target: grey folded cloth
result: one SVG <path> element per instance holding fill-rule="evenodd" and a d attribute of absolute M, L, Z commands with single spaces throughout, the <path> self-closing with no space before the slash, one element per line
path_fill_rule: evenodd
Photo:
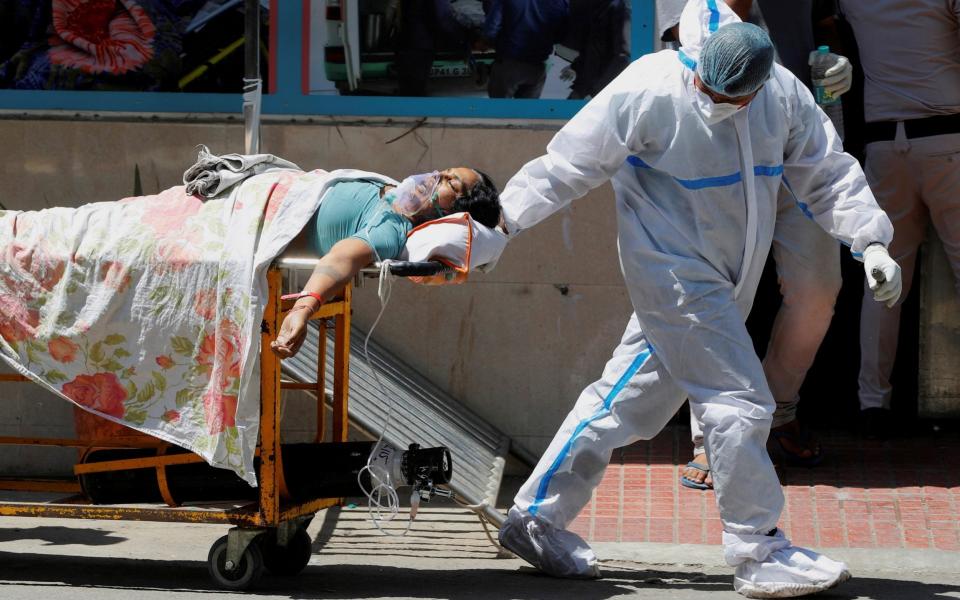
<path fill-rule="evenodd" d="M 197 162 L 184 172 L 183 179 L 188 194 L 199 195 L 205 198 L 212 198 L 234 185 L 250 177 L 275 169 L 293 169 L 300 170 L 297 165 L 271 154 L 260 154 L 250 155 L 232 154 L 218 155 L 212 154 L 206 146 L 200 144 Z"/>

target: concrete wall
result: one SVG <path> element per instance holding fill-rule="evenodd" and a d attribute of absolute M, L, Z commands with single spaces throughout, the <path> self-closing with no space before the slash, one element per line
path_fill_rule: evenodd
<path fill-rule="evenodd" d="M 631 311 L 617 263 L 612 189 L 606 185 L 512 243 L 495 272 L 475 276 L 465 285 L 431 289 L 400 282 L 374 338 L 535 454 L 542 451 L 583 387 L 598 376 L 617 341 Z M 144 193 L 153 193 L 179 183 L 183 170 L 195 159 L 194 145 L 203 143 L 216 152 L 242 151 L 242 129 L 236 122 L 161 122 L 142 119 L 104 121 L 70 117 L 59 119 L 0 119 L 0 201 L 10 209 L 30 210 L 116 199 L 132 194 L 135 166 L 139 167 Z M 549 122 L 532 124 L 429 122 L 411 131 L 415 122 L 338 122 L 330 120 L 265 124 L 263 150 L 280 155 L 306 168 L 362 168 L 400 178 L 413 172 L 459 165 L 472 165 L 489 173 L 501 187 L 526 161 L 541 154 L 559 123 Z M 8 384 L 0 388 L 0 435 L 71 436 L 71 412 L 68 404 L 28 384 Z M 28 448 L 0 453 L 0 472 L 69 469 L 71 453 Z M 355 322 L 366 329 L 380 309 L 374 285 L 366 285 L 356 293 Z M 312 415 L 309 405 L 301 400 L 288 403 L 288 420 L 310 428 L 310 417 L 291 419 L 290 414 Z"/>

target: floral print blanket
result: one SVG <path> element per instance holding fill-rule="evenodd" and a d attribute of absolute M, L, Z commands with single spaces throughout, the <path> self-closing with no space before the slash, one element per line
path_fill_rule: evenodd
<path fill-rule="evenodd" d="M 215 199 L 203 201 L 176 186 L 157 195 L 39 211 L 0 211 L 0 356 L 17 371 L 89 412 L 196 452 L 214 466 L 230 469 L 255 486 L 254 458 L 259 426 L 259 368 L 260 326 L 267 293 L 265 270 L 313 216 L 328 185 L 342 179 L 379 176 L 358 171 L 308 172 L 282 170 L 255 176 Z"/>

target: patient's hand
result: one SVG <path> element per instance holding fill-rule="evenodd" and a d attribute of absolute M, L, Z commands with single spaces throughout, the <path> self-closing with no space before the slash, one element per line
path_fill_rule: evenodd
<path fill-rule="evenodd" d="M 294 356 L 299 350 L 306 337 L 308 320 L 313 311 L 305 309 L 291 311 L 284 319 L 276 339 L 271 342 L 271 350 L 281 358 L 288 358 Z"/>

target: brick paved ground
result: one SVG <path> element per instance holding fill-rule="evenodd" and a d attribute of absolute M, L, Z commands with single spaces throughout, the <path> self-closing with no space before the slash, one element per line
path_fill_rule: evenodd
<path fill-rule="evenodd" d="M 820 439 L 827 459 L 817 468 L 778 468 L 787 501 L 780 525 L 795 544 L 818 547 L 889 548 L 932 548 L 959 551 L 960 468 L 956 462 L 960 445 L 960 433 L 943 433 L 884 442 L 862 441 L 849 433 L 821 433 Z M 688 429 L 673 426 L 651 441 L 638 443 L 615 452 L 605 477 L 591 501 L 571 527 L 590 541 L 702 543 L 719 544 L 721 529 L 713 493 L 688 489 L 679 485 L 679 469 L 692 457 Z"/>

